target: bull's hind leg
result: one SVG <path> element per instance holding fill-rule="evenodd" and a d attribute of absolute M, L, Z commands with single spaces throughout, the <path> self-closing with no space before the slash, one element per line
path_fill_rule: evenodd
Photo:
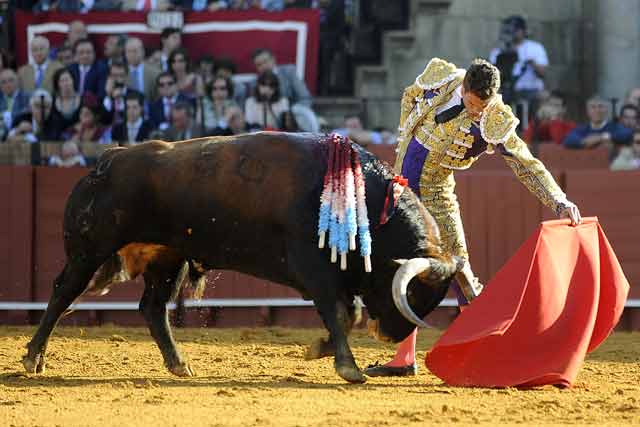
<path fill-rule="evenodd" d="M 140 303 L 140 309 L 148 325 L 151 334 L 160 349 L 166 366 L 170 372 L 178 376 L 193 376 L 194 372 L 184 360 L 177 347 L 172 335 L 168 319 L 168 311 L 166 305 L 169 301 L 175 299 L 188 272 L 188 266 L 186 262 L 169 254 L 165 254 L 148 265 L 144 274 L 145 284 L 145 290 Z"/>
<path fill-rule="evenodd" d="M 28 373 L 43 373 L 45 368 L 45 353 L 50 335 L 62 315 L 76 298 L 80 296 L 86 288 L 92 276 L 99 266 L 101 262 L 85 258 L 71 260 L 67 262 L 62 272 L 55 280 L 52 294 L 45 312 L 36 333 L 27 345 L 28 353 L 23 357 L 22 363 Z"/>

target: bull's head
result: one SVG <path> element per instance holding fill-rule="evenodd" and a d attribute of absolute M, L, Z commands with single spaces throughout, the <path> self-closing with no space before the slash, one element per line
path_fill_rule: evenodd
<path fill-rule="evenodd" d="M 414 258 L 407 260 L 395 260 L 394 263 L 397 267 L 389 290 L 389 285 L 378 288 L 379 292 L 363 295 L 364 300 L 371 318 L 369 322 L 369 333 L 377 339 L 384 341 L 401 341 L 416 327 L 428 327 L 422 318 L 435 309 L 445 296 L 452 280 L 461 263 L 454 261 L 445 261 L 433 258 Z"/>
<path fill-rule="evenodd" d="M 401 341 L 417 326 L 426 327 L 423 317 L 435 309 L 444 298 L 454 276 L 463 266 L 462 260 L 444 254 L 441 248 L 438 230 L 434 220 L 411 191 L 405 191 L 400 200 L 397 211 L 387 224 L 380 227 L 374 239 L 375 244 L 374 255 L 378 255 L 374 262 L 372 287 L 363 290 L 363 298 L 371 319 L 368 331 L 377 338 L 386 341 Z"/>

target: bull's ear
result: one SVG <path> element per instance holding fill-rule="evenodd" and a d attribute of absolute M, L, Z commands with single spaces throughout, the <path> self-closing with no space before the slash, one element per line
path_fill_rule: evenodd
<path fill-rule="evenodd" d="M 393 262 L 399 265 L 401 265 L 405 264 L 408 260 L 406 259 L 394 259 Z"/>

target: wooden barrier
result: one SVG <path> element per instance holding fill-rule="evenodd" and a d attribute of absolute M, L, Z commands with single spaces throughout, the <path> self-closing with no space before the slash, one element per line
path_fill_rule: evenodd
<path fill-rule="evenodd" d="M 570 149 L 554 144 L 541 144 L 537 146 L 537 157 L 551 170 L 582 170 L 595 169 L 608 170 L 609 164 L 609 151 L 603 147 L 599 147 L 591 149 Z"/>
<path fill-rule="evenodd" d="M 0 166 L 0 239 L 0 300 L 29 301 L 33 300 L 32 279 L 33 262 L 32 255 L 33 248 L 32 235 L 34 228 L 32 212 L 33 170 L 30 166 L 18 167 Z M 14 312 L 0 312 L 0 323 L 25 323 L 29 320 L 27 312 Z"/>

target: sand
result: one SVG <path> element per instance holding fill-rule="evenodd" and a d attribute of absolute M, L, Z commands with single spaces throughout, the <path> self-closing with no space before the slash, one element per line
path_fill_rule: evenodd
<path fill-rule="evenodd" d="M 56 329 L 50 343 L 47 358 L 47 371 L 42 375 L 25 375 L 20 360 L 34 327 L 0 327 L 0 426 L 137 426 L 141 425 L 238 426 L 378 426 L 447 424 L 604 425 L 640 425 L 640 333 L 615 333 L 586 360 L 574 387 L 567 389 L 545 387 L 531 390 L 455 388 L 446 386 L 423 366 L 424 352 L 438 337 L 438 330 L 419 333 L 420 369 L 416 378 L 370 378 L 365 385 L 349 385 L 334 373 L 332 358 L 306 362 L 303 357 L 307 344 L 326 333 L 318 329 L 180 329 L 175 332 L 179 345 L 199 376 L 191 378 L 176 378 L 165 370 L 158 349 L 144 328 L 98 327 L 94 328 L 62 327 Z M 360 367 L 376 361 L 385 362 L 393 353 L 393 346 L 376 343 L 359 330 L 352 335 L 351 345 Z"/>

